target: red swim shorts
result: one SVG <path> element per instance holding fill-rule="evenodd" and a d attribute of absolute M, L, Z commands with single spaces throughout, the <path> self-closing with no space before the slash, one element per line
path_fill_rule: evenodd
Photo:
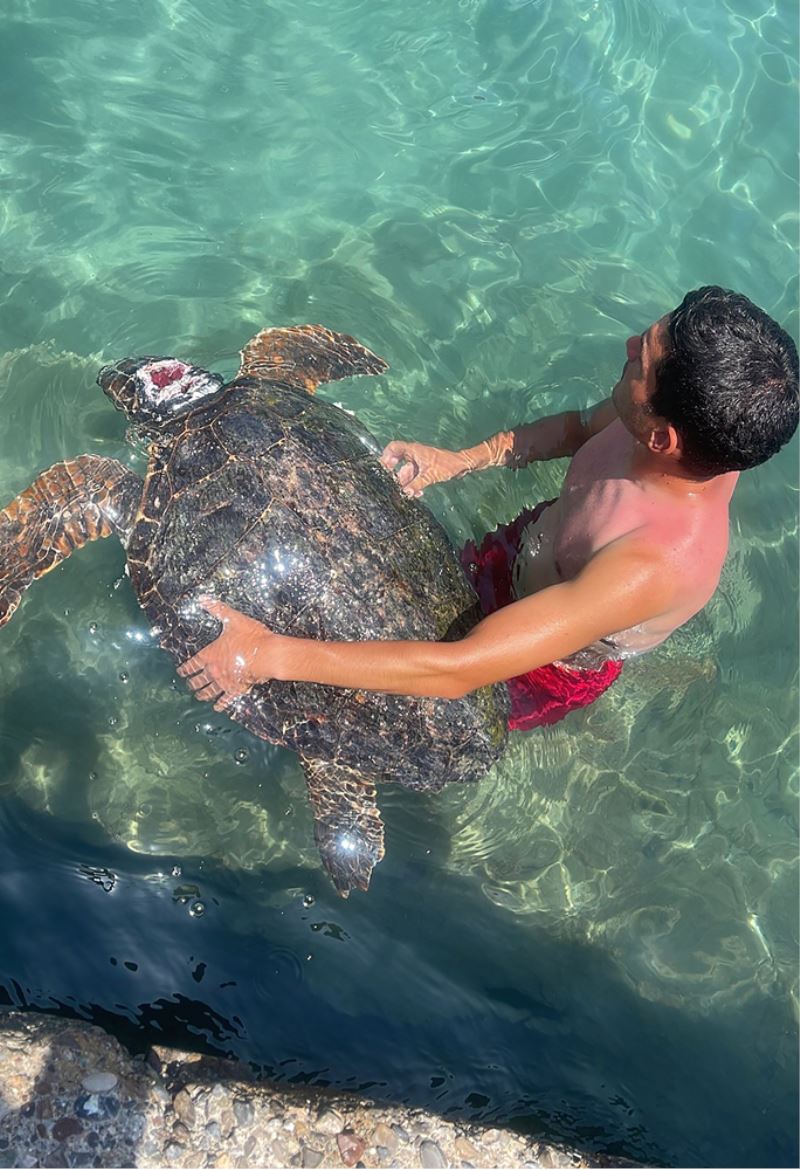
<path fill-rule="evenodd" d="M 617 679 L 623 667 L 620 661 L 608 661 L 598 670 L 575 669 L 554 664 L 547 665 L 508 680 L 507 685 L 511 701 L 509 728 L 513 730 L 527 730 L 559 721 L 572 711 L 590 705 Z M 467 542 L 461 552 L 461 563 L 479 598 L 483 615 L 487 616 L 515 600 L 512 590 L 512 570 L 522 533 L 528 524 L 537 519 L 552 500 L 525 510 L 509 524 L 500 526 L 485 536 L 478 547 L 472 540 Z"/>

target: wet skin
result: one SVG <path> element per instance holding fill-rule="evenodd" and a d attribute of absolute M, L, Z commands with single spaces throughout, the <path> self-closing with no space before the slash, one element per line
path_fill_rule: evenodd
<path fill-rule="evenodd" d="M 663 353 L 663 319 L 626 343 L 627 360 L 610 399 L 608 424 L 578 449 L 568 470 L 559 498 L 527 532 L 513 571 L 517 597 L 530 596 L 547 587 L 576 578 L 595 554 L 630 536 L 651 545 L 655 559 L 672 574 L 680 574 L 681 588 L 666 610 L 622 631 L 609 631 L 609 635 L 623 655 L 653 648 L 703 607 L 716 589 L 728 546 L 728 507 L 739 473 L 733 473 L 704 480 L 688 480 L 677 474 L 668 454 L 679 440 L 673 429 L 651 414 L 648 405 L 653 390 L 654 368 Z"/>

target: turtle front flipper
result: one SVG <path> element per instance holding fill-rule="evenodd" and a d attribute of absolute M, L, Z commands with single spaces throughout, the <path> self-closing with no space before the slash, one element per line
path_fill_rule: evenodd
<path fill-rule="evenodd" d="M 56 566 L 89 541 L 115 534 L 125 543 L 130 532 L 143 489 L 142 480 L 115 459 L 84 455 L 67 462 L 58 463 L 44 472 L 0 513 L 0 627 L 8 621 L 18 606 L 23 592 L 33 581 Z"/>
<path fill-rule="evenodd" d="M 241 366 L 238 377 L 252 376 L 294 387 L 314 393 L 319 385 L 357 375 L 374 375 L 384 373 L 388 368 L 388 364 L 349 335 L 333 332 L 320 325 L 299 325 L 283 328 L 269 328 L 263 330 L 250 340 L 241 352 Z"/>
<path fill-rule="evenodd" d="M 323 863 L 337 890 L 345 898 L 354 887 L 367 891 L 373 868 L 384 856 L 383 823 L 376 802 L 376 791 L 373 783 L 358 772 L 345 766 L 319 760 L 302 759 L 314 821 L 314 835 Z"/>

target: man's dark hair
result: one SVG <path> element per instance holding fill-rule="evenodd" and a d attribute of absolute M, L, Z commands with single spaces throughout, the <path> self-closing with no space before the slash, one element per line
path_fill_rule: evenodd
<path fill-rule="evenodd" d="M 657 367 L 655 388 L 649 407 L 677 429 L 683 444 L 683 461 L 694 473 L 711 475 L 754 467 L 770 458 L 793 436 L 798 424 L 798 354 L 794 342 L 776 322 L 744 296 L 716 286 L 706 286 L 687 293 L 679 307 L 669 313 L 666 332 L 666 353 Z"/>

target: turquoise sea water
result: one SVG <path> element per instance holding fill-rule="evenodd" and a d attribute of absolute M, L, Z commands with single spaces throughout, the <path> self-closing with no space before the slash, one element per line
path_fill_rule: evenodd
<path fill-rule="evenodd" d="M 280 1077 L 354 1087 L 653 1161 L 684 1165 L 797 1164 L 797 442 L 742 480 L 733 501 L 730 556 L 715 600 L 665 647 L 635 664 L 595 707 L 550 730 L 515 739 L 506 759 L 480 787 L 432 796 L 383 791 L 388 850 L 369 895 L 339 902 L 320 872 L 298 763 L 192 702 L 153 646 L 125 580 L 120 546 L 93 544 L 34 588 L 0 642 L 0 1002 L 66 1008 L 111 1024 L 141 1043 L 156 1032 L 238 1053 Z M 93 380 L 100 362 L 136 352 L 172 353 L 231 375 L 239 348 L 261 325 L 316 321 L 352 333 L 390 361 L 390 373 L 322 391 L 358 414 L 382 441 L 401 436 L 460 446 L 519 420 L 604 398 L 624 362 L 623 342 L 702 282 L 745 292 L 797 336 L 797 44 L 795 7 L 784 0 L 606 0 L 325 0 L 171 0 L 6 0 L 0 16 L 0 491 L 5 502 L 51 462 L 87 450 L 142 464 Z M 427 501 L 458 543 L 557 490 L 564 466 L 549 464 L 517 474 L 493 472 L 428 492 Z"/>

